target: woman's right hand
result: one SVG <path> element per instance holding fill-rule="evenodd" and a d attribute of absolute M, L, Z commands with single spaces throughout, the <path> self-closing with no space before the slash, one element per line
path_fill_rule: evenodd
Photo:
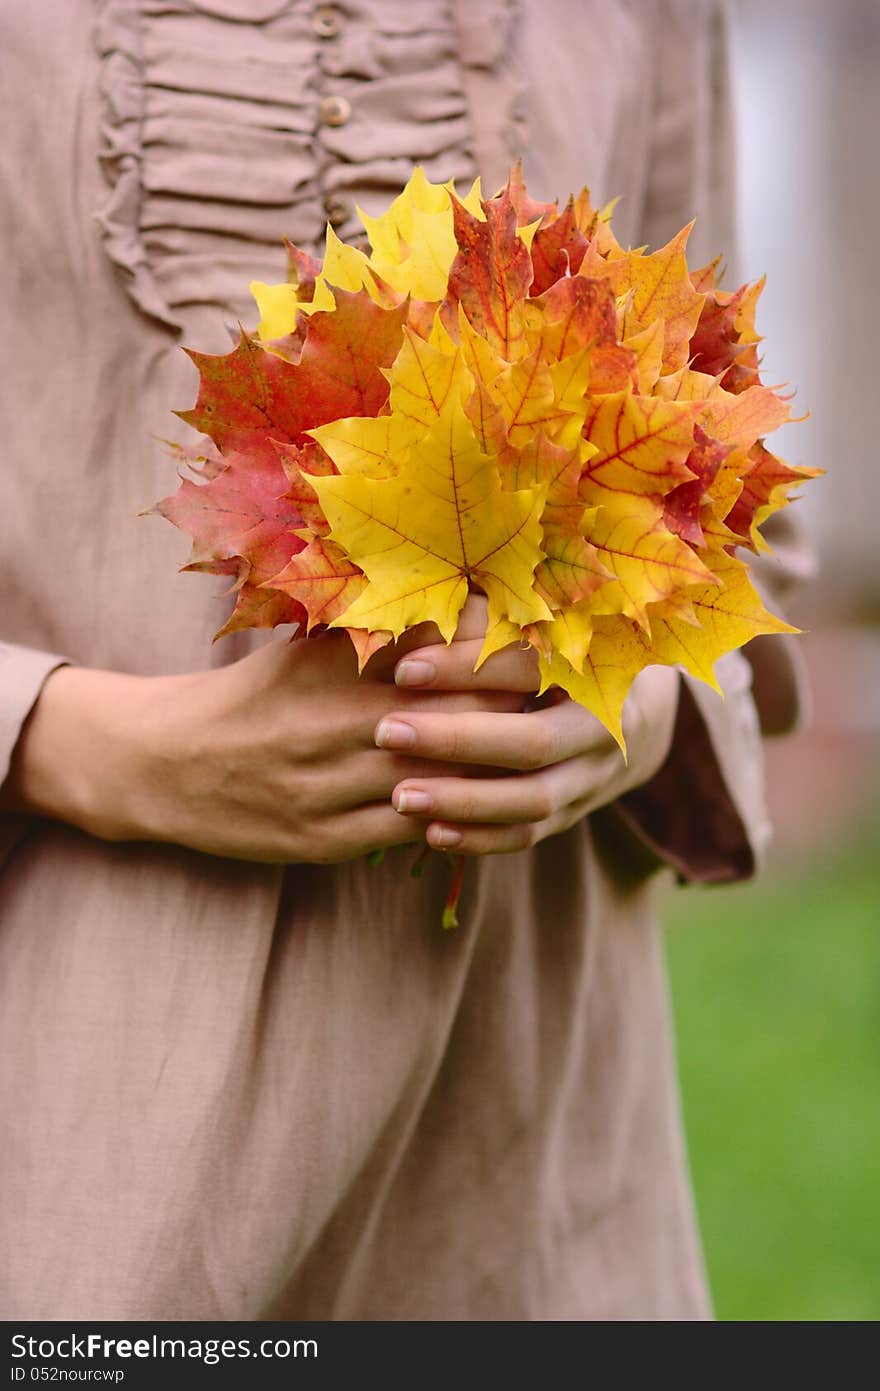
<path fill-rule="evenodd" d="M 408 704 L 446 712 L 518 709 L 516 695 L 488 693 L 409 693 L 393 686 L 393 667 L 403 645 L 378 653 L 360 678 L 348 636 L 333 633 L 303 641 L 271 643 L 229 666 L 183 675 L 145 677 L 73 667 L 61 667 L 49 676 L 16 748 L 11 772 L 0 794 L 0 809 L 49 815 L 109 841 L 150 840 L 176 843 L 215 855 L 271 863 L 338 861 L 410 841 L 423 832 L 391 807 L 390 792 L 403 778 L 428 776 L 427 760 L 381 750 L 373 740 L 381 717 Z"/>

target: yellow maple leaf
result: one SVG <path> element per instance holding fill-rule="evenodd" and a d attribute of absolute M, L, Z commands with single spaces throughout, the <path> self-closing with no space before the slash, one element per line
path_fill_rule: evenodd
<path fill-rule="evenodd" d="M 649 327 L 626 339 L 623 345 L 634 351 L 636 358 L 635 363 L 639 393 L 643 395 L 650 394 L 656 385 L 662 369 L 665 332 L 663 320 L 658 318 Z"/>
<path fill-rule="evenodd" d="M 358 214 L 368 235 L 374 257 L 392 266 L 398 265 L 410 253 L 413 241 L 416 214 L 431 215 L 444 215 L 450 212 L 449 196 L 445 186 L 431 184 L 420 165 L 416 167 L 406 185 L 381 215 L 374 217 L 359 208 Z M 452 255 L 456 251 L 453 244 Z"/>
<path fill-rule="evenodd" d="M 358 209 L 372 247 L 369 263 L 379 276 L 398 291 L 420 300 L 440 301 L 446 292 L 450 269 L 458 250 L 455 238 L 451 199 L 451 185 L 433 185 L 427 179 L 421 167 L 417 167 L 404 189 L 380 217 L 372 217 Z M 478 178 L 461 201 L 475 217 L 483 219 L 480 182 Z"/>
<path fill-rule="evenodd" d="M 539 431 L 552 438 L 569 423 L 575 411 L 575 402 L 569 397 L 567 401 L 560 399 L 550 366 L 542 359 L 540 351 L 536 350 L 525 358 L 506 367 L 499 373 L 490 389 L 502 407 L 509 441 L 513 447 L 522 447 L 531 442 Z M 564 395 L 570 384 L 570 375 L 566 373 L 560 384 Z M 580 433 L 582 416 L 575 421 L 575 440 Z"/>
<path fill-rule="evenodd" d="M 333 622 L 335 626 L 390 630 L 395 636 L 423 621 L 434 621 L 446 641 L 451 641 L 470 585 L 486 591 L 490 624 L 503 617 L 520 626 L 549 617 L 549 609 L 533 588 L 533 571 L 542 558 L 540 517 L 544 489 L 503 490 L 496 462 L 480 450 L 461 403 L 453 399 L 415 447 L 395 478 L 378 481 L 357 475 L 312 480 L 331 527 L 331 537 L 366 574 L 369 584 L 351 606 Z"/>
<path fill-rule="evenodd" d="M 486 339 L 473 328 L 459 303 L 456 310 L 458 337 L 464 361 L 475 379 L 483 385 L 494 396 L 494 387 L 499 375 L 507 367 L 507 362 Z M 448 332 L 441 322 L 440 331 L 445 332 L 448 338 Z M 435 345 L 441 347 L 439 342 Z"/>
<path fill-rule="evenodd" d="M 603 499 L 597 489 L 636 494 L 662 494 L 693 476 L 685 462 L 693 443 L 693 426 L 702 408 L 695 402 L 665 401 L 655 397 L 640 397 L 627 390 L 593 398 L 588 402 L 583 434 L 597 449 L 586 465 L 583 489 L 589 500 L 600 503 Z"/>
<path fill-rule="evenodd" d="M 588 650 L 581 671 L 576 670 L 558 650 L 550 659 L 540 656 L 539 661 L 543 690 L 555 684 L 593 713 L 611 733 L 625 755 L 626 748 L 622 725 L 622 715 L 625 699 L 636 676 L 650 661 L 644 642 L 630 621 L 624 618 L 600 617 L 595 618 Z"/>
<path fill-rule="evenodd" d="M 657 384 L 657 394 L 667 400 L 702 402 L 701 423 L 706 433 L 722 444 L 747 450 L 760 438 L 778 428 L 791 418 L 788 401 L 769 388 L 759 384 L 751 386 L 738 393 L 728 392 L 709 375 L 690 369 L 683 369 L 677 373 L 662 377 Z"/>
<path fill-rule="evenodd" d="M 383 293 L 374 268 L 363 251 L 340 240 L 332 227 L 328 225 L 326 237 L 326 249 L 322 270 L 316 281 L 316 294 L 321 284 L 351 292 L 363 289 L 378 303 L 386 303 L 386 297 Z"/>
<path fill-rule="evenodd" d="M 582 672 L 585 660 L 591 644 L 594 627 L 594 612 L 591 604 L 580 602 L 555 613 L 551 621 L 541 627 L 550 651 L 559 653 L 577 673 Z"/>
<path fill-rule="evenodd" d="M 635 496 L 625 499 L 618 507 L 600 506 L 589 530 L 589 537 L 596 549 L 599 560 L 616 581 L 605 585 L 602 592 L 602 607 L 605 612 L 619 612 L 634 618 L 643 629 L 649 630 L 648 605 L 657 603 L 690 586 L 718 583 L 693 548 L 663 526 L 663 508 L 652 497 Z"/>
<path fill-rule="evenodd" d="M 649 255 L 631 252 L 618 259 L 606 262 L 617 296 L 626 296 L 619 334 L 624 339 L 647 328 L 659 318 L 664 324 L 663 371 L 672 373 L 686 365 L 690 340 L 696 328 L 706 296 L 694 290 L 687 267 L 685 248 L 693 224 L 689 224 L 664 247 Z"/>
<path fill-rule="evenodd" d="M 405 329 L 402 347 L 389 374 L 390 384 L 390 404 L 392 412 L 427 427 L 435 421 L 449 402 L 473 391 L 473 378 L 465 365 L 461 351 L 453 346 L 451 352 L 442 351 L 427 342 L 409 329 Z"/>
<path fill-rule="evenodd" d="M 361 474 L 375 478 L 394 476 L 418 433 L 410 419 L 400 415 L 373 417 L 345 417 L 307 432 L 322 446 L 341 474 Z"/>
<path fill-rule="evenodd" d="M 498 456 L 508 449 L 508 441 L 506 427 L 502 410 L 481 381 L 476 381 L 474 390 L 465 403 L 465 410 L 471 423 L 481 449 L 486 453 Z"/>
<path fill-rule="evenodd" d="M 572 412 L 579 416 L 577 434 L 583 426 L 586 409 L 585 400 L 586 391 L 593 375 L 593 365 L 595 350 L 592 346 L 587 346 L 579 351 L 550 365 L 549 369 L 554 397 L 560 412 Z M 560 429 L 564 430 L 568 422 L 560 420 Z"/>
<path fill-rule="evenodd" d="M 594 518 L 594 509 L 587 509 L 578 492 L 583 463 L 594 453 L 593 447 L 583 440 L 572 451 L 539 435 L 521 450 L 508 449 L 498 458 L 503 486 L 511 489 L 540 486 L 545 489 L 545 501 L 541 517 L 543 558 L 535 571 L 534 587 L 553 611 L 575 604 L 594 594 L 609 578 L 595 547 L 585 534 L 588 510 L 590 523 Z"/>
<path fill-rule="evenodd" d="M 298 308 L 298 298 L 296 286 L 287 282 L 272 285 L 255 280 L 250 283 L 250 291 L 256 301 L 260 317 L 257 332 L 263 342 L 281 338 L 292 332 L 295 327 Z M 332 297 L 329 308 L 333 308 Z"/>
<path fill-rule="evenodd" d="M 690 590 L 688 595 L 700 627 L 696 628 L 661 603 L 651 612 L 651 659 L 662 664 L 679 665 L 715 689 L 720 690 L 713 668 L 719 657 L 742 646 L 753 638 L 765 634 L 794 633 L 799 631 L 768 612 L 750 581 L 747 568 L 741 560 L 722 551 L 713 555 L 710 566 L 715 582 L 710 586 Z"/>

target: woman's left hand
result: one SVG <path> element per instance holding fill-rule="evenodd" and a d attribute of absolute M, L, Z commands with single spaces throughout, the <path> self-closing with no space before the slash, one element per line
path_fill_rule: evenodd
<path fill-rule="evenodd" d="M 415 707 L 383 717 L 375 732 L 377 746 L 445 763 L 480 765 L 487 769 L 485 777 L 442 776 L 403 779 L 394 789 L 392 803 L 398 812 L 426 824 L 426 840 L 432 847 L 468 854 L 504 853 L 526 848 L 573 825 L 579 819 L 648 780 L 662 765 L 671 744 L 678 699 L 678 673 L 672 668 L 650 667 L 638 675 L 627 701 L 624 718 L 628 763 L 605 727 L 588 711 L 555 688 L 537 706 L 519 713 L 421 713 Z M 475 673 L 472 669 L 482 647 L 482 638 L 458 636 L 450 646 L 432 645 L 411 651 L 398 661 L 394 673 L 397 686 L 428 691 L 495 690 L 535 694 L 539 684 L 536 652 L 512 646 L 495 654 Z"/>

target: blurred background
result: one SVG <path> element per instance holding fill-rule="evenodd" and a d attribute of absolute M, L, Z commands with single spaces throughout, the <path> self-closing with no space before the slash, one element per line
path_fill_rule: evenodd
<path fill-rule="evenodd" d="M 880 0 L 734 0 L 735 86 L 738 106 L 741 270 L 749 281 L 768 273 L 757 326 L 765 336 L 763 380 L 796 384 L 795 414 L 810 409 L 810 421 L 779 431 L 776 448 L 789 461 L 829 470 L 798 502 L 818 550 L 820 574 L 792 603 L 787 616 L 806 631 L 800 642 L 811 680 L 813 708 L 804 730 L 768 748 L 768 784 L 775 839 L 769 866 L 758 883 L 733 889 L 669 890 L 665 907 L 686 1124 L 702 1232 L 718 1318 L 745 1320 L 872 1320 L 880 1318 L 880 550 L 880 461 L 877 442 L 874 326 L 879 306 L 874 261 L 880 241 Z"/>

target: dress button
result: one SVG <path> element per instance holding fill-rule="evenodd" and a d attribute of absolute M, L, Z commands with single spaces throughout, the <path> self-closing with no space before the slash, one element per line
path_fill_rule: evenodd
<path fill-rule="evenodd" d="M 336 227 L 344 223 L 351 214 L 352 210 L 348 202 L 339 197 L 329 196 L 324 202 L 324 209 L 331 226 Z"/>
<path fill-rule="evenodd" d="M 327 96 L 320 102 L 320 113 L 321 121 L 326 125 L 333 127 L 338 127 L 343 125 L 348 121 L 351 114 L 351 106 L 345 98 L 340 96 Z"/>
<path fill-rule="evenodd" d="M 339 14 L 331 5 L 317 6 L 313 14 L 312 23 L 315 33 L 322 38 L 332 38 L 338 34 L 341 26 L 341 20 Z"/>

